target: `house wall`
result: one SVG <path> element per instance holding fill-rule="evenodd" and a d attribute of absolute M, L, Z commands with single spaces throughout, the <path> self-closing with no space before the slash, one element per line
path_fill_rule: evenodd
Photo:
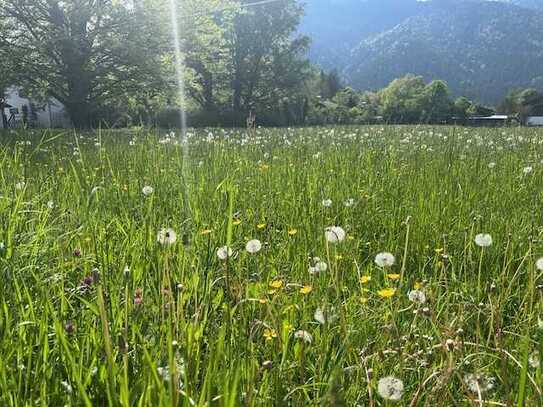
<path fill-rule="evenodd" d="M 529 126 L 543 126 L 543 116 L 530 116 L 532 117 L 528 117 L 527 120 L 526 124 Z"/>
<path fill-rule="evenodd" d="M 53 98 L 49 99 L 46 103 L 35 103 L 34 118 L 30 112 L 30 108 L 32 101 L 28 98 L 21 96 L 18 87 L 9 87 L 5 93 L 7 103 L 20 111 L 15 116 L 16 126 L 22 125 L 22 108 L 25 104 L 29 109 L 29 123 L 32 127 L 53 128 L 66 128 L 71 127 L 71 122 L 64 106 L 57 100 Z M 8 108 L 5 112 L 9 120 L 10 114 Z M 2 126 L 2 122 L 0 119 L 0 129 Z"/>

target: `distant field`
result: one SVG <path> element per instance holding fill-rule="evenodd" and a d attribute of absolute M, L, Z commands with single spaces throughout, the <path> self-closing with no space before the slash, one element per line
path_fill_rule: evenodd
<path fill-rule="evenodd" d="M 481 406 L 542 405 L 543 290 L 543 185 L 543 131 L 535 129 L 472 129 L 445 127 L 340 127 L 261 130 L 249 137 L 245 131 L 214 129 L 191 132 L 188 144 L 145 130 L 85 134 L 38 132 L 2 133 L 0 147 L 0 406 L 120 405 L 127 406 L 342 406 Z"/>

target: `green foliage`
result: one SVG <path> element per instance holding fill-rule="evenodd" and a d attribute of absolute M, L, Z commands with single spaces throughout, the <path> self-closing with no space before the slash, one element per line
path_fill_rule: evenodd
<path fill-rule="evenodd" d="M 539 258 L 543 256 L 543 177 L 541 133 L 535 129 L 463 129 L 446 126 L 379 126 L 259 129 L 255 136 L 243 130 L 211 129 L 194 130 L 182 149 L 177 138 L 140 128 L 95 132 L 14 131 L 0 143 L 0 403 L 4 406 L 259 406 L 402 406 L 541 405 L 541 359 L 535 351 L 541 349 L 543 304 Z M 403 381 L 404 392 L 397 404 L 384 400 L 378 392 L 378 380 L 391 375 Z M 341 225 L 347 233 L 343 242 L 331 243 L 325 239 L 325 227 Z M 375 263 L 376 254 L 387 251 L 396 256 L 396 263 L 382 268 Z M 157 236 L 162 228 L 172 228 L 178 239 L 168 246 Z M 483 248 L 476 245 L 475 235 L 489 232 L 494 244 Z M 245 250 L 249 239 L 260 239 L 263 250 L 253 255 Z M 234 251 L 227 261 L 220 260 L 216 250 L 226 245 Z M 315 274 L 315 256 L 328 266 Z M 393 295 L 383 299 L 383 288 Z"/>

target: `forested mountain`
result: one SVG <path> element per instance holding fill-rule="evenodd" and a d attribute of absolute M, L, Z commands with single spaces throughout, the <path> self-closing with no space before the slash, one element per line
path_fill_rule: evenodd
<path fill-rule="evenodd" d="M 313 61 L 320 64 L 326 69 L 337 68 L 348 84 L 358 89 L 379 89 L 394 79 L 408 73 L 421 75 L 428 80 L 438 78 L 446 80 L 454 94 L 463 94 L 485 102 L 496 102 L 513 87 L 543 87 L 543 4 L 534 0 L 489 1 L 475 0 L 435 0 L 422 2 L 413 0 L 316 0 L 307 4 L 307 13 L 302 29 L 313 37 L 313 46 L 310 56 Z M 319 26 L 318 21 L 328 21 Z M 328 19 L 322 16 L 327 11 Z"/>

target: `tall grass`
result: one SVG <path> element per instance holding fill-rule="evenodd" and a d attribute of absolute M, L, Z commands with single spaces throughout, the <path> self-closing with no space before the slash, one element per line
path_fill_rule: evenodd
<path fill-rule="evenodd" d="M 188 162 L 183 163 L 182 146 L 159 132 L 140 130 L 81 134 L 30 131 L 3 133 L 0 152 L 0 404 L 10 406 L 42 405 L 227 406 L 250 405 L 388 405 L 377 382 L 388 375 L 402 380 L 404 388 L 398 406 L 499 405 L 542 405 L 539 320 L 543 314 L 540 287 L 542 272 L 535 263 L 543 254 L 543 132 L 531 129 L 471 129 L 440 127 L 348 127 L 260 130 L 249 138 L 244 131 L 211 129 L 190 133 Z M 326 242 L 324 228 L 335 225 L 344 228 L 348 238 L 336 244 Z M 381 268 L 373 262 L 379 252 L 390 252 L 397 258 L 394 266 Z M 157 232 L 170 227 L 178 237 L 173 245 L 158 243 Z M 491 247 L 479 248 L 473 240 L 478 233 L 489 233 L 493 239 Z M 263 242 L 262 251 L 248 254 L 244 244 L 253 238 Z M 235 253 L 224 261 L 217 258 L 217 248 L 227 245 Z M 327 264 L 325 272 L 309 273 L 316 257 Z M 425 295 L 425 303 L 412 302 L 408 296 L 415 289 Z M 385 288 L 395 289 L 387 299 L 378 294 Z M 141 190 L 147 185 L 155 191 L 146 197 Z"/>

